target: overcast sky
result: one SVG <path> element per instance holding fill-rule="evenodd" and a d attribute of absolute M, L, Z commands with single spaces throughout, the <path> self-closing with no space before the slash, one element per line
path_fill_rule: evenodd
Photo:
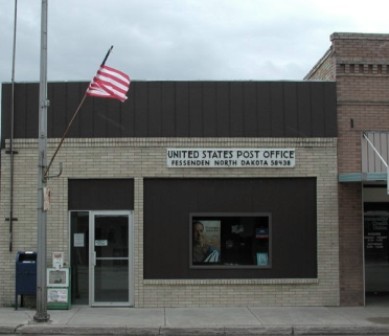
<path fill-rule="evenodd" d="M 48 81 L 90 81 L 110 46 L 115 45 L 107 64 L 128 73 L 133 80 L 301 80 L 330 46 L 329 36 L 334 32 L 389 33 L 389 0 L 383 0 L 284 0 L 61 0 L 48 0 Z M 39 81 L 40 30 L 41 18 L 41 0 L 18 0 L 18 12 L 15 80 L 19 82 Z M 14 11 L 14 0 L 0 0 L 0 82 L 10 82 L 11 76 Z"/>

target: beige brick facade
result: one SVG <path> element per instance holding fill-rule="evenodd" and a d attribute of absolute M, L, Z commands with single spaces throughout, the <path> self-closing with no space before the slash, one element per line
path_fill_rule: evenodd
<path fill-rule="evenodd" d="M 232 138 L 182 138 L 174 139 L 160 138 L 116 139 L 67 139 L 50 173 L 56 173 L 58 162 L 63 162 L 64 170 L 61 177 L 50 179 L 48 184 L 52 193 L 52 205 L 48 215 L 47 235 L 48 243 L 48 260 L 53 251 L 64 251 L 67 264 L 69 260 L 68 178 L 134 178 L 134 285 L 135 307 L 146 307 L 243 306 L 247 305 L 264 306 L 339 306 L 339 234 L 338 225 L 337 140 L 333 138 L 250 138 L 246 139 Z M 148 177 L 235 177 L 317 177 L 317 252 L 318 276 L 314 279 L 271 279 L 155 280 L 143 280 L 143 179 Z M 14 304 L 15 256 L 17 250 L 36 250 L 37 194 L 37 140 L 16 140 L 14 146 L 18 153 L 15 157 L 15 198 L 13 238 L 13 250 L 9 252 L 9 226 L 2 215 L 0 226 L 0 253 L 2 260 L 0 264 L 0 305 L 7 306 Z M 296 167 L 283 169 L 265 168 L 169 169 L 166 165 L 166 151 L 168 147 L 291 148 L 296 148 Z M 3 150 L 1 170 L 1 213 L 7 214 L 9 210 L 9 157 Z M 50 139 L 49 144 L 49 159 L 58 140 Z"/>

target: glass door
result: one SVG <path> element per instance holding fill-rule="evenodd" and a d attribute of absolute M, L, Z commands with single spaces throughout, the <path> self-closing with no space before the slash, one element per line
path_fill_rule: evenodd
<path fill-rule="evenodd" d="M 132 256 L 130 245 L 131 237 L 131 217 L 129 212 L 116 212 L 92 212 L 90 218 L 90 244 L 90 297 L 92 306 L 128 306 L 133 304 L 132 291 L 132 264 L 131 260 Z"/>
<path fill-rule="evenodd" d="M 72 304 L 89 304 L 89 254 L 90 256 L 89 247 L 89 233 L 90 219 L 88 211 L 70 211 L 70 217 L 71 239 L 70 237 L 71 251 L 71 300 Z"/>
<path fill-rule="evenodd" d="M 389 211 L 384 211 L 374 210 L 372 211 L 365 211 L 364 216 L 364 244 L 365 266 L 365 290 L 367 294 L 374 294 L 387 295 L 389 292 L 389 245 L 388 241 L 389 235 Z M 373 208 L 373 205 L 365 203 L 365 210 L 370 207 Z"/>

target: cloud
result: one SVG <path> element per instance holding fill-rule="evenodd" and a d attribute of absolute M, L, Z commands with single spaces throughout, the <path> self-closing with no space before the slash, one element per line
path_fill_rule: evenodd
<path fill-rule="evenodd" d="M 64 1 L 49 1 L 48 52 L 48 80 L 90 80 L 110 46 L 114 44 L 114 49 L 107 63 L 129 73 L 133 79 L 151 80 L 236 79 L 301 79 L 325 52 L 330 45 L 329 36 L 336 31 L 370 32 L 387 27 L 386 13 L 389 8 L 387 0 L 370 0 L 368 8 L 363 1 L 353 0 L 329 1 L 309 0 L 270 1 L 266 0 L 146 0 L 140 1 L 112 0 L 108 6 L 106 1 L 84 0 L 68 0 Z M 17 64 L 15 77 L 20 81 L 39 81 L 40 25 L 40 0 L 18 0 Z M 3 51 L 0 55 L 0 81 L 9 81 L 12 52 L 13 0 L 0 0 L 2 29 L 0 40 Z"/>

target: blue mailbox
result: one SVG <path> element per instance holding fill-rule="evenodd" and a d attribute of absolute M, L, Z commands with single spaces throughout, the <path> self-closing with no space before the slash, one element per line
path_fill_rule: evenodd
<path fill-rule="evenodd" d="M 23 251 L 25 252 L 18 251 L 16 257 L 16 263 L 15 286 L 15 309 L 18 310 L 18 295 L 22 296 L 21 297 L 21 307 L 23 304 L 23 295 L 29 295 L 36 296 L 37 276 L 37 253 L 30 251 Z"/>

